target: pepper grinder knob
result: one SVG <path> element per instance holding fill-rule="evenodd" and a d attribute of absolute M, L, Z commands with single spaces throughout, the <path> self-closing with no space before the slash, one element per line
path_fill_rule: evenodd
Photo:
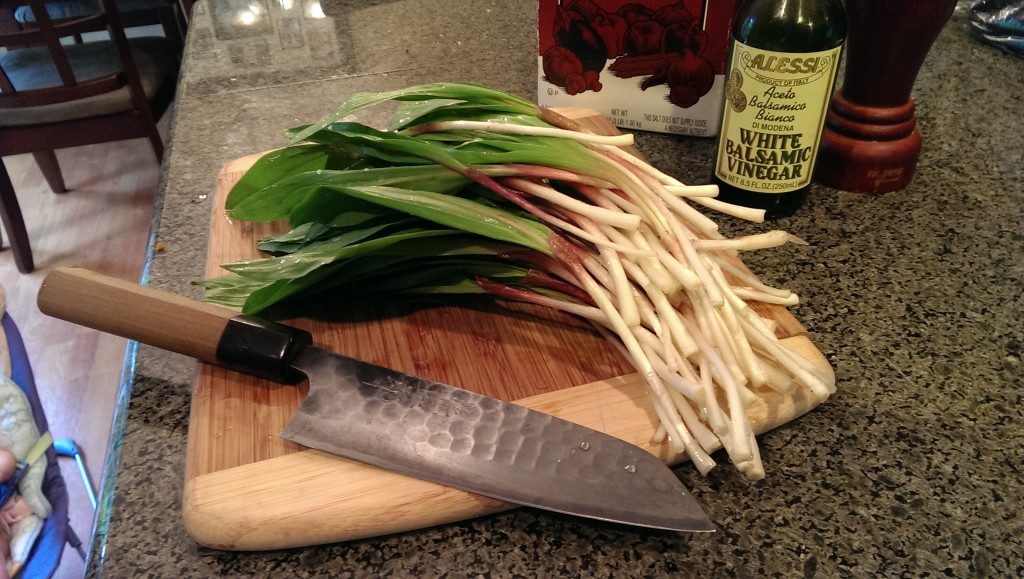
<path fill-rule="evenodd" d="M 814 178 L 820 183 L 840 190 L 868 193 L 886 193 L 907 187 L 914 175 L 922 146 L 921 136 L 916 127 L 915 106 L 910 94 L 925 57 L 955 9 L 957 0 L 846 0 L 848 31 L 846 50 L 846 66 L 842 88 L 834 94 L 828 112 Z"/>

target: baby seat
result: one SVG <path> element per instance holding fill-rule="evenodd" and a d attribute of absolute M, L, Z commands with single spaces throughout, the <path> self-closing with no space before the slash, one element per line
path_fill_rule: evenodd
<path fill-rule="evenodd" d="M 81 542 L 69 524 L 68 499 L 67 490 L 59 468 L 57 454 L 52 446 L 45 451 L 46 465 L 42 481 L 42 491 L 53 510 L 45 520 L 22 566 L 17 572 L 17 577 L 32 578 L 51 577 L 59 564 L 66 544 L 69 544 L 85 557 Z M 11 359 L 11 379 L 24 393 L 30 406 L 33 419 L 40 434 L 50 431 L 36 390 L 32 371 L 21 336 L 13 320 L 5 311 L 1 321 Z"/>

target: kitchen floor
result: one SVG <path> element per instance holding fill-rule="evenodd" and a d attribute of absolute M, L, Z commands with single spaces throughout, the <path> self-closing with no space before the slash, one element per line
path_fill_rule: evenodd
<path fill-rule="evenodd" d="M 138 281 L 142 270 L 160 167 L 147 141 L 139 139 L 56 151 L 69 191 L 58 195 L 49 190 L 30 154 L 3 158 L 24 214 L 37 270 L 28 275 L 17 272 L 5 232 L 5 245 L 0 254 L 0 281 L 6 293 L 7 309 L 23 335 L 44 410 L 54 439 L 71 438 L 78 444 L 94 489 L 100 488 L 127 341 L 44 316 L 36 308 L 35 297 L 47 272 L 60 265 L 82 266 L 122 279 Z M 92 533 L 94 513 L 77 466 L 73 458 L 61 458 L 61 469 L 69 492 L 71 525 L 75 532 L 87 545 Z M 66 548 L 56 577 L 77 577 L 83 575 L 84 563 L 76 551 Z"/>

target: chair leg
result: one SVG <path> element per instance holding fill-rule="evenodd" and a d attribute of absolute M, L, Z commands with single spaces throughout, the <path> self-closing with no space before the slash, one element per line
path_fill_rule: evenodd
<path fill-rule="evenodd" d="M 46 151 L 33 152 L 33 156 L 37 165 L 43 174 L 49 186 L 54 193 L 66 193 L 67 189 L 64 182 L 61 170 L 54 151 L 50 150 Z"/>
<path fill-rule="evenodd" d="M 2 160 L 0 160 L 0 219 L 10 238 L 10 243 L 16 266 L 21 273 L 30 273 L 35 269 L 28 237 L 20 207 L 11 181 Z"/>
<path fill-rule="evenodd" d="M 184 32 L 179 15 L 179 10 L 177 6 L 171 5 L 169 7 L 159 10 L 159 20 L 166 38 L 183 44 L 185 39 Z"/>
<path fill-rule="evenodd" d="M 158 162 L 162 164 L 164 152 L 164 146 L 162 138 L 159 133 L 154 120 L 154 121 L 150 123 L 147 129 L 148 137 Z"/>
<path fill-rule="evenodd" d="M 196 0 L 179 0 L 179 5 L 181 9 L 183 16 L 188 23 L 191 19 L 191 14 L 193 5 Z"/>

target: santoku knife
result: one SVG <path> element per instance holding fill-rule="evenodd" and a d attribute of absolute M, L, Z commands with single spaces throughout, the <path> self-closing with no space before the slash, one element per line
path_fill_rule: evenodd
<path fill-rule="evenodd" d="M 309 332 L 79 268 L 53 269 L 45 279 L 38 296 L 38 306 L 45 314 L 267 379 L 293 384 L 309 380 L 309 392 L 281 436 L 309 447 L 430 481 L 509 502 L 595 519 L 661 529 L 699 532 L 714 531 L 713 524 L 668 466 L 639 447 L 591 429 L 513 404 L 313 347 Z"/>

